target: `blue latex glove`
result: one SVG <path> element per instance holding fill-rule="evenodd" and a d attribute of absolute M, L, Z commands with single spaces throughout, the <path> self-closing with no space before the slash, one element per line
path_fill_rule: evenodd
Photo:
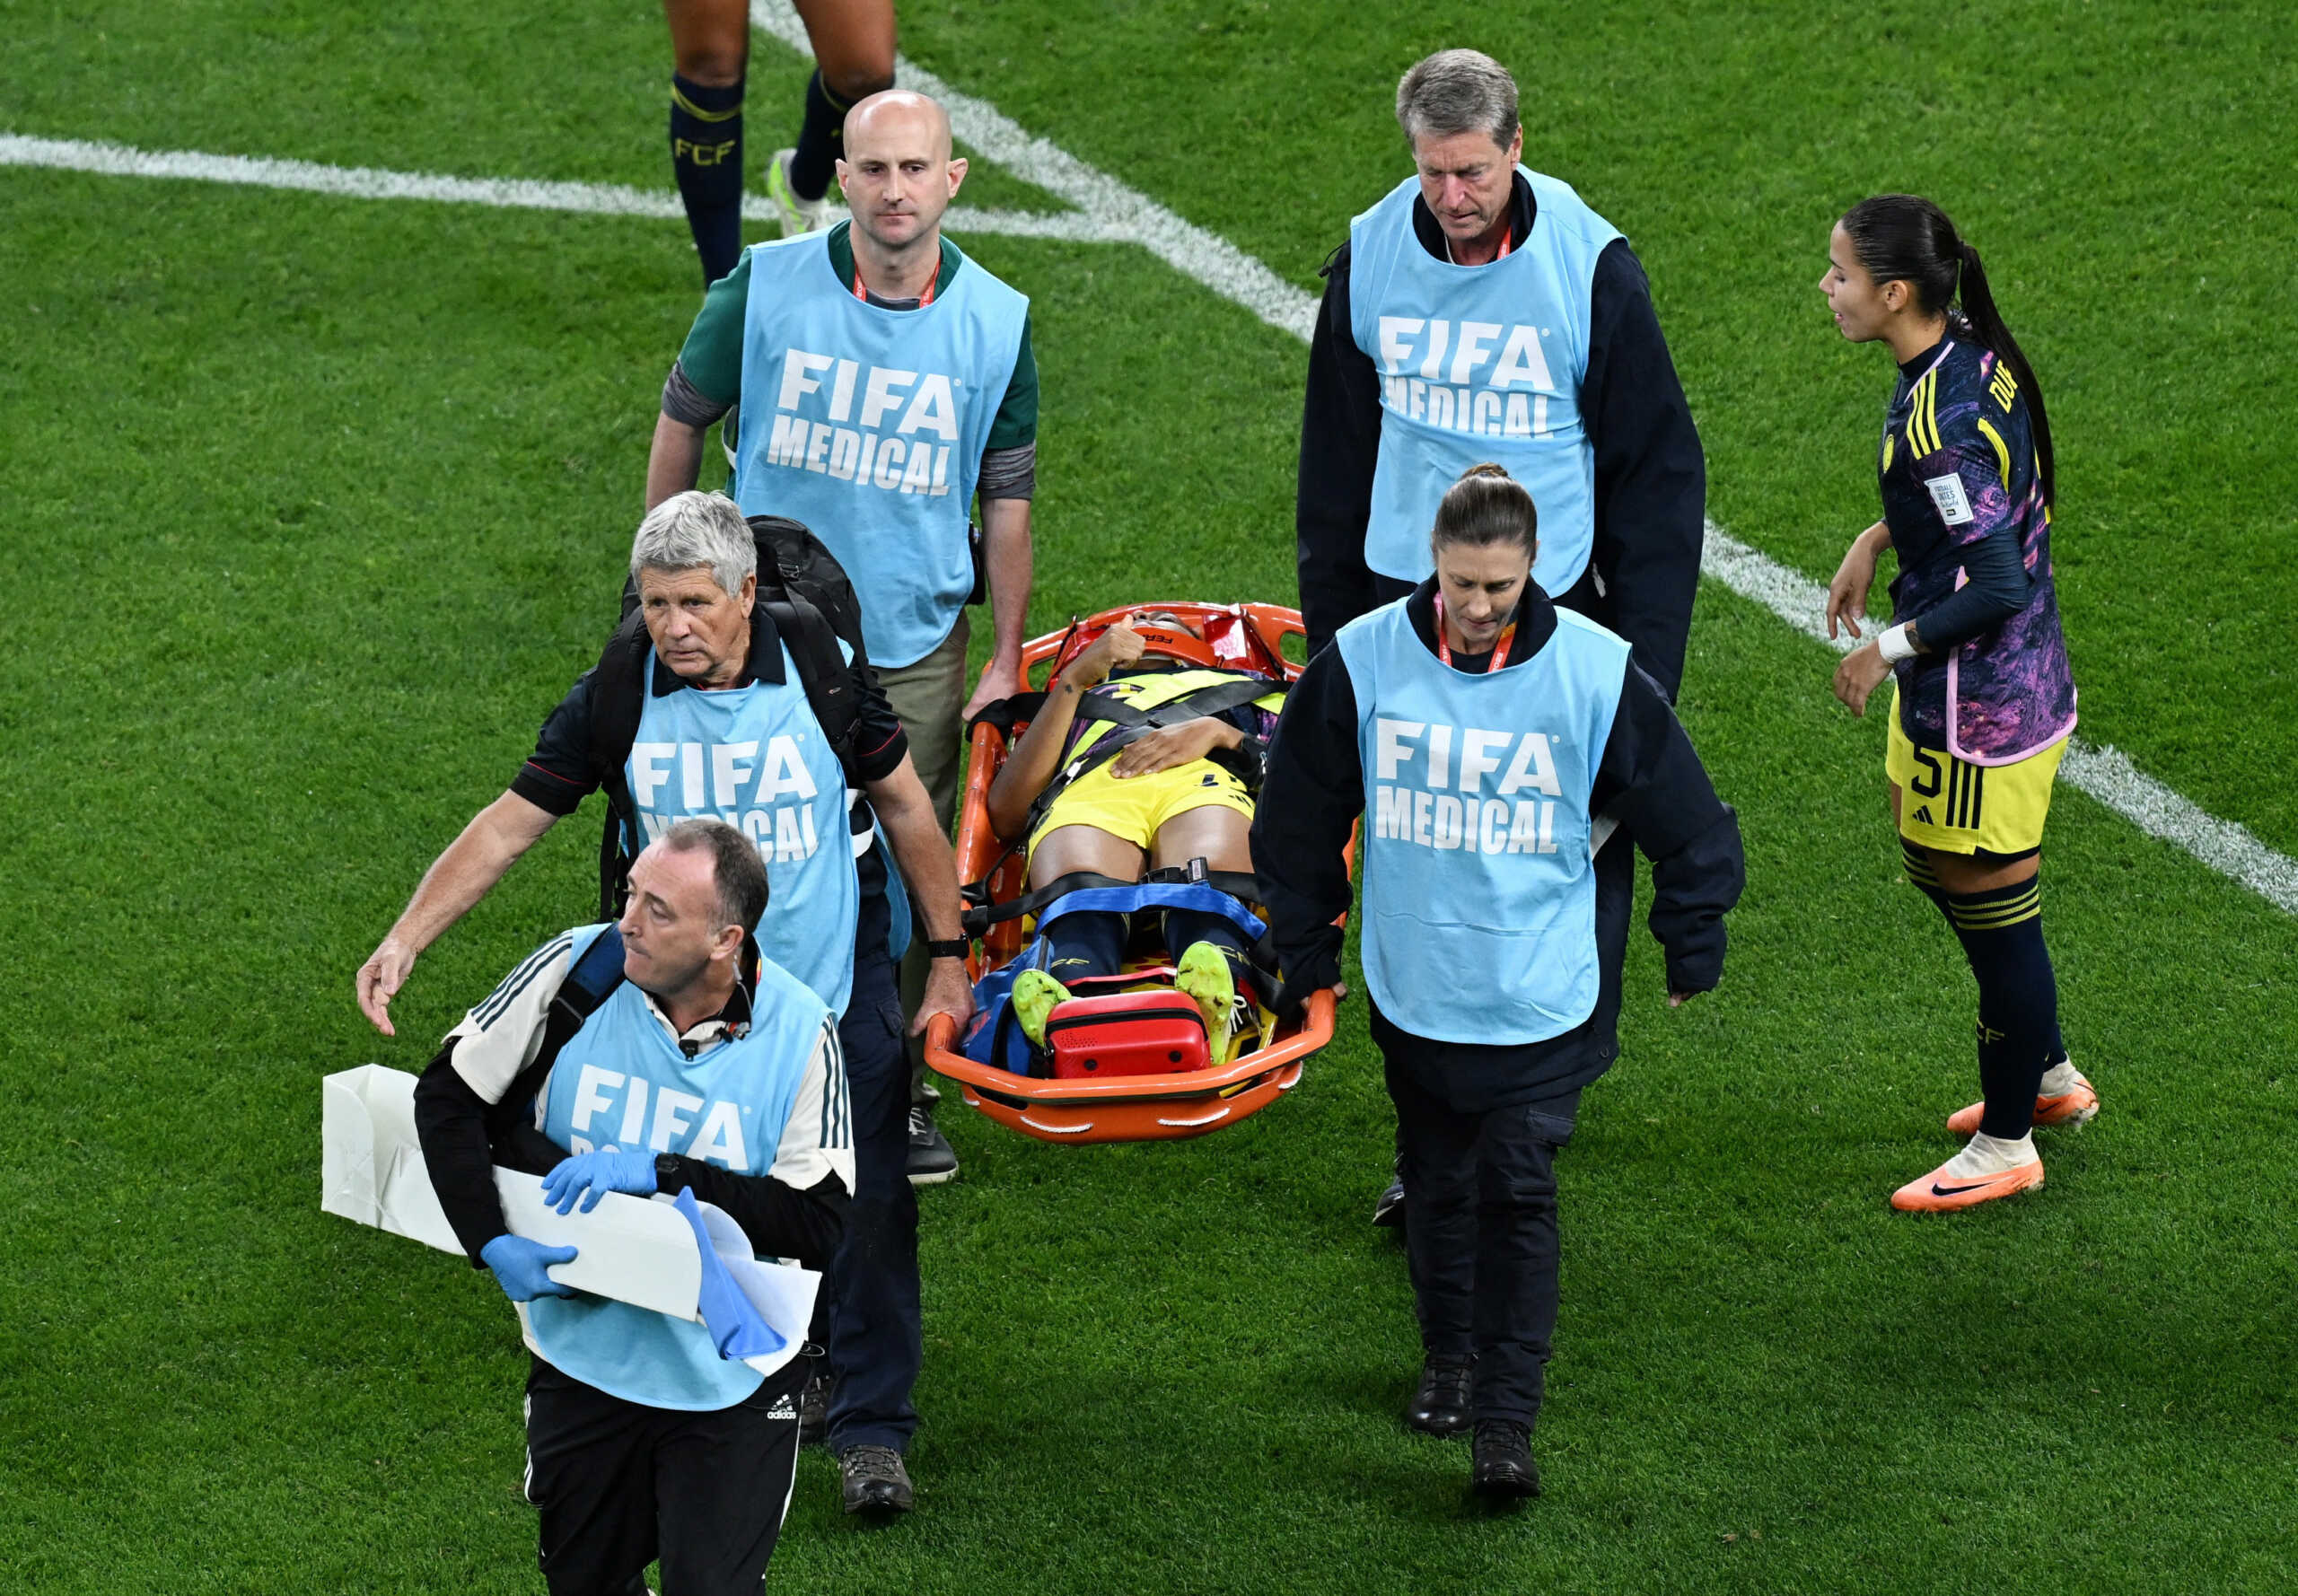
<path fill-rule="evenodd" d="M 578 1197 L 582 1197 L 581 1212 L 592 1212 L 603 1194 L 611 1191 L 643 1197 L 653 1195 L 656 1189 L 654 1154 L 645 1150 L 626 1153 L 609 1148 L 568 1157 L 558 1163 L 541 1181 L 547 1198 L 562 1215 L 574 1210 Z"/>
<path fill-rule="evenodd" d="M 698 1308 L 705 1328 L 723 1359 L 734 1360 L 769 1355 L 787 1345 L 785 1337 L 767 1323 L 730 1275 L 708 1237 L 702 1215 L 689 1187 L 680 1191 L 674 1203 L 694 1232 L 702 1261 Z"/>
<path fill-rule="evenodd" d="M 481 1256 L 508 1298 L 514 1302 L 526 1302 L 543 1296 L 574 1296 L 575 1290 L 551 1278 L 547 1272 L 548 1267 L 571 1262 L 577 1257 L 577 1249 L 567 1246 L 553 1247 L 505 1232 L 483 1247 Z"/>

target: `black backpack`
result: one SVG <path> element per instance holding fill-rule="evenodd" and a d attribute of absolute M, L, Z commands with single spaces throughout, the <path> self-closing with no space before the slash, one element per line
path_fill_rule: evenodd
<path fill-rule="evenodd" d="M 860 607 L 849 580 L 834 556 L 804 525 L 788 517 L 762 515 L 747 518 L 756 543 L 759 586 L 752 616 L 766 616 L 794 662 L 811 708 L 840 764 L 849 790 L 862 790 L 856 750 L 861 697 L 857 673 L 838 646 L 842 639 L 858 662 L 864 660 Z M 635 575 L 624 587 L 621 618 L 592 678 L 591 758 L 610 802 L 600 849 L 601 916 L 618 918 L 626 897 L 630 855 L 625 839 L 636 816 L 624 768 L 641 719 L 648 685 L 644 677 L 651 642 L 641 614 Z M 856 826 L 868 821 L 867 802 L 855 804 Z"/>

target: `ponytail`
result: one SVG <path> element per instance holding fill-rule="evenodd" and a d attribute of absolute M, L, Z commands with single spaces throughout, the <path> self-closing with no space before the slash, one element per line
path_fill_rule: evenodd
<path fill-rule="evenodd" d="M 2044 400 L 2031 367 L 2004 323 L 1995 304 L 1977 249 L 1966 241 L 1959 243 L 1960 264 L 1959 295 L 1961 308 L 1976 341 L 1995 353 L 2009 369 L 2023 392 L 2036 448 L 2042 495 L 2047 507 L 2055 504 L 2055 458 Z"/>
<path fill-rule="evenodd" d="M 1893 280 L 1908 282 L 1921 314 L 1947 316 L 1950 325 L 1999 357 L 2023 391 L 2036 447 L 2040 490 L 2046 505 L 2055 504 L 2055 460 L 2043 397 L 2031 367 L 2000 316 L 1976 248 L 1961 240 L 1951 220 L 1934 203 L 1916 196 L 1892 194 L 1864 198 L 1842 215 L 1840 223 L 1858 260 L 1878 286 Z"/>
<path fill-rule="evenodd" d="M 1530 492 L 1498 463 L 1484 462 L 1470 467 L 1448 488 L 1439 506 L 1432 531 L 1432 548 L 1458 544 L 1481 548 L 1511 542 L 1522 548 L 1528 559 L 1537 557 L 1537 509 Z"/>

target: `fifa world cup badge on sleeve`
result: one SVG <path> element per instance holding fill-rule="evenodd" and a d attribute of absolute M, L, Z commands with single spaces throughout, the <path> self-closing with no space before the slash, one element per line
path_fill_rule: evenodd
<path fill-rule="evenodd" d="M 1967 523 L 1974 520 L 1974 513 L 1960 478 L 1954 474 L 1925 478 L 1925 486 L 1944 522 L 1951 526 Z"/>

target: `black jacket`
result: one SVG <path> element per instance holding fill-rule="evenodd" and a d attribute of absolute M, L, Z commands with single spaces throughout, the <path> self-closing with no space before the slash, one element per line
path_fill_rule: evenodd
<path fill-rule="evenodd" d="M 1697 434 L 1655 315 L 1645 272 L 1625 240 L 1614 240 L 1601 253 L 1593 273 L 1589 358 L 1579 401 L 1594 452 L 1594 539 L 1589 573 L 1557 600 L 1622 636 L 1671 703 L 1680 685 L 1704 532 L 1705 468 Z M 1378 368 L 1355 344 L 1350 323 L 1350 248 L 1344 241 L 1324 267 L 1325 290 L 1311 342 L 1302 431 L 1296 502 L 1298 587 L 1311 651 L 1320 650 L 1340 627 L 1396 592 L 1365 566 L 1364 548 L 1381 420 Z M 1515 239 L 1529 238 L 1536 217 L 1531 186 L 1516 177 L 1512 226 Z M 1424 203 L 1415 202 L 1415 228 L 1433 255 L 1443 253 L 1443 237 Z"/>
<path fill-rule="evenodd" d="M 1633 843 L 1653 861 L 1653 896 L 1648 925 L 1664 948 L 1670 991 L 1699 994 L 1720 983 L 1726 945 L 1724 918 L 1743 890 L 1744 863 L 1735 812 L 1721 801 L 1658 684 L 1631 660 L 1612 726 L 1596 769 L 1589 811 L 1618 821 L 1614 847 Z M 1284 976 L 1308 971 L 1320 987 L 1338 981 L 1343 933 L 1332 922 L 1352 906 L 1352 888 L 1341 853 L 1367 800 L 1359 742 L 1360 692 L 1338 648 L 1327 648 L 1314 657 L 1292 689 L 1269 749 L 1265 783 L 1251 835 L 1252 856 Z M 1554 1039 L 1517 1047 L 1433 1048 L 1443 1072 L 1474 1070 L 1495 1078 L 1433 1084 L 1459 1107 L 1521 1100 L 1584 1083 L 1602 1072 L 1617 1048 L 1600 1007 L 1586 1022 Z M 1518 609 L 1513 643 L 1498 669 L 1511 669 L 1546 648 L 1557 626 L 1553 602 L 1533 583 Z M 1432 578 L 1407 599 L 1407 615 L 1424 645 L 1435 653 Z M 1482 670 L 1486 660 L 1454 656 L 1460 669 Z"/>

